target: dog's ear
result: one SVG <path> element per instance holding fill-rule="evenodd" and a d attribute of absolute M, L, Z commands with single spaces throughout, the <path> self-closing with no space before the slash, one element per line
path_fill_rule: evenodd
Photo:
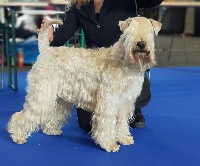
<path fill-rule="evenodd" d="M 154 29 L 155 35 L 157 36 L 159 31 L 161 30 L 162 24 L 159 22 L 152 19 L 149 19 L 151 22 Z"/>
<path fill-rule="evenodd" d="M 126 29 L 129 25 L 132 20 L 133 19 L 129 17 L 128 19 L 127 17 L 127 19 L 123 21 L 119 21 L 119 26 L 121 31 L 125 31 L 123 30 Z"/>

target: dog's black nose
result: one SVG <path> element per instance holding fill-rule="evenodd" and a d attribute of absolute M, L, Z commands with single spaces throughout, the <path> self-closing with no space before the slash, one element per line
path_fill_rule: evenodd
<path fill-rule="evenodd" d="M 137 43 L 137 47 L 140 51 L 141 50 L 145 49 L 145 43 L 142 41 L 141 41 Z"/>

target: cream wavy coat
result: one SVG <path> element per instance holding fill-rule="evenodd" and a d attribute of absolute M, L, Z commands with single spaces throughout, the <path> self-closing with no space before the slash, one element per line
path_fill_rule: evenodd
<path fill-rule="evenodd" d="M 8 130 L 14 142 L 20 144 L 24 144 L 32 132 L 42 129 L 44 134 L 51 135 L 59 135 L 62 133 L 61 128 L 70 115 L 72 104 L 76 104 L 77 106 L 85 109 L 93 113 L 92 120 L 92 129 L 91 134 L 96 143 L 108 152 L 112 151 L 114 152 L 119 150 L 119 144 L 129 145 L 135 143 L 129 131 L 129 127 L 128 123 L 133 114 L 135 102 L 141 91 L 145 71 L 150 68 L 155 64 L 154 45 L 154 35 L 157 34 L 161 27 L 160 23 L 156 21 L 147 19 L 143 17 L 137 17 L 135 18 L 129 18 L 124 21 L 120 21 L 119 26 L 123 33 L 118 42 L 109 48 L 101 48 L 97 50 L 78 48 L 69 48 L 64 46 L 60 47 L 49 47 L 48 34 L 49 26 L 54 23 L 63 24 L 58 20 L 53 20 L 47 21 L 39 34 L 39 46 L 40 54 L 36 62 L 28 75 L 28 83 L 26 100 L 24 104 L 24 109 L 20 112 L 16 112 L 11 118 L 8 124 Z"/>

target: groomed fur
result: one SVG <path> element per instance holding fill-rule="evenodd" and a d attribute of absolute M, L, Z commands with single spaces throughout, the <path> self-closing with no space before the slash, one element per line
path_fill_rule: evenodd
<path fill-rule="evenodd" d="M 71 113 L 71 107 L 73 103 L 80 107 L 93 113 L 92 120 L 92 128 L 91 135 L 97 144 L 108 152 L 115 152 L 119 150 L 119 144 L 129 145 L 135 143 L 129 131 L 129 127 L 128 123 L 133 114 L 135 102 L 141 91 L 144 78 L 144 72 L 155 64 L 154 45 L 154 33 L 157 34 L 161 26 L 158 22 L 141 17 L 137 17 L 128 19 L 119 23 L 120 28 L 123 33 L 118 42 L 109 48 L 101 48 L 96 50 L 80 48 L 58 47 L 49 47 L 48 34 L 49 26 L 54 23 L 62 23 L 56 20 L 51 20 L 44 25 L 39 34 L 39 44 L 40 54 L 36 62 L 28 75 L 28 83 L 26 100 L 22 111 L 13 114 L 8 124 L 8 131 L 15 143 L 22 144 L 26 142 L 31 133 L 42 129 L 45 134 L 52 135 L 58 135 L 62 133 L 61 128 Z"/>

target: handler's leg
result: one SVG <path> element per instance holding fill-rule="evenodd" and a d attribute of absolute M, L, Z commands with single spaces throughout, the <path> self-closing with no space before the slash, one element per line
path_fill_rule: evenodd
<path fill-rule="evenodd" d="M 79 126 L 84 130 L 89 133 L 91 130 L 91 119 L 92 113 L 86 111 L 80 108 L 77 108 L 77 113 Z"/>
<path fill-rule="evenodd" d="M 141 108 L 145 107 L 150 101 L 151 98 L 150 83 L 149 79 L 145 76 L 143 85 L 142 90 L 140 95 L 137 99 L 135 108 L 134 117 L 134 121 L 130 123 L 130 127 L 135 128 L 143 128 L 145 125 L 145 119 L 142 113 Z"/>

